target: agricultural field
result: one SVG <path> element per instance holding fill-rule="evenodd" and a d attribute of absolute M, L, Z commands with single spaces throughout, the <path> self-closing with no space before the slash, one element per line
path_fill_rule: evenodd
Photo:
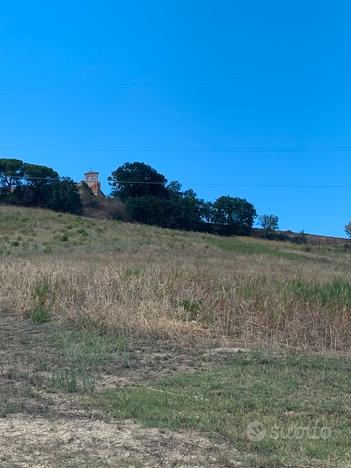
<path fill-rule="evenodd" d="M 243 466 L 296 466 L 351 467 L 350 398 L 351 344 L 351 252 L 347 245 L 311 245 L 166 230 L 153 227 L 53 213 L 45 210 L 0 206 L 0 467 L 22 466 L 122 466 Z"/>

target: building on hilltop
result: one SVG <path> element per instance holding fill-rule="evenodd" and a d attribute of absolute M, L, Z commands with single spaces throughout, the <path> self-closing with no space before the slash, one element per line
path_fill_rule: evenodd
<path fill-rule="evenodd" d="M 98 197 L 103 195 L 101 188 L 101 183 L 99 180 L 99 172 L 91 170 L 84 174 L 85 177 L 84 181 L 90 188 L 94 194 L 94 195 Z"/>

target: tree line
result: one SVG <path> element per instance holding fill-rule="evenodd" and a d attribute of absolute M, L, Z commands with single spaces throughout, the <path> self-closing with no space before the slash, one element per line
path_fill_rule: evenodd
<path fill-rule="evenodd" d="M 230 235 L 249 235 L 257 216 L 256 208 L 245 199 L 227 195 L 219 197 L 213 203 L 202 199 L 191 189 L 183 190 L 181 184 L 176 181 L 168 182 L 165 176 L 149 165 L 141 162 L 126 163 L 114 170 L 108 180 L 111 188 L 111 196 L 97 198 L 86 184 L 76 184 L 72 179 L 60 176 L 54 169 L 44 166 L 26 163 L 18 159 L 0 159 L 0 202 L 28 206 L 36 206 L 80 215 L 90 209 L 100 210 L 114 218 L 174 229 L 201 231 Z M 278 218 L 273 215 L 264 215 L 258 218 L 261 225 L 267 233 L 275 231 L 278 227 Z"/>
<path fill-rule="evenodd" d="M 33 206 L 51 209 L 56 211 L 69 212 L 75 214 L 81 214 L 82 210 L 82 204 L 80 195 L 76 184 L 72 179 L 65 177 L 60 177 L 58 173 L 53 169 L 46 166 L 26 163 L 18 159 L 0 159 L 0 202 L 25 206 Z"/>
<path fill-rule="evenodd" d="M 132 220 L 142 223 L 175 229 L 206 231 L 222 234 L 249 235 L 257 215 L 256 210 L 252 204 L 244 199 L 228 196 L 221 196 L 214 202 L 209 202 L 199 198 L 192 189 L 184 190 L 179 182 L 175 181 L 168 183 L 166 177 L 147 164 L 138 162 L 124 164 L 116 169 L 109 178 L 109 183 L 112 189 L 111 196 L 122 201 L 125 205 L 127 215 Z"/>

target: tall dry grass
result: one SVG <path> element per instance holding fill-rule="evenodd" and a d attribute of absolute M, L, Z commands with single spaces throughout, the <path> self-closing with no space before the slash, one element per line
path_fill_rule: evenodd
<path fill-rule="evenodd" d="M 351 346 L 351 255 L 348 249 L 297 245 L 244 238 L 222 238 L 208 235 L 174 231 L 60 214 L 47 211 L 0 206 L 0 313 L 13 312 L 28 315 L 36 308 L 47 308 L 50 315 L 81 326 L 94 326 L 109 331 L 114 330 L 124 334 L 192 340 L 194 336 L 248 342 L 279 344 L 319 350 L 349 350 Z"/>
<path fill-rule="evenodd" d="M 146 247 L 142 250 L 111 254 L 104 253 L 73 256 L 52 255 L 24 260 L 20 258 L 4 261 L 0 265 L 0 312 L 16 311 L 27 316 L 35 306 L 36 292 L 40 287 L 46 297 L 40 298 L 54 316 L 83 327 L 95 326 L 105 331 L 116 331 L 123 334 L 176 339 L 188 339 L 194 336 L 252 343 L 267 343 L 319 350 L 351 350 L 351 292 L 345 273 L 345 265 L 334 271 L 326 264 L 315 262 L 298 263 L 282 258 L 258 255 L 231 254 L 214 249 L 195 249 L 192 256 L 187 251 Z"/>

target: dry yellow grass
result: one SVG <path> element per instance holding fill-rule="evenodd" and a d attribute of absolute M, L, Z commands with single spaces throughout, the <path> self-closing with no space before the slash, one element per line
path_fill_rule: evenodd
<path fill-rule="evenodd" d="M 38 210 L 0 207 L 0 310 L 29 314 L 36 307 L 48 308 L 52 315 L 82 326 L 96 326 L 105 330 L 117 330 L 124 333 L 180 339 L 198 337 L 284 345 L 320 350 L 349 350 L 351 346 L 349 331 L 351 324 L 351 293 L 350 254 L 347 249 L 296 246 L 292 244 L 241 238 L 224 238 L 194 233 L 185 233 L 129 224 L 80 218 Z"/>

